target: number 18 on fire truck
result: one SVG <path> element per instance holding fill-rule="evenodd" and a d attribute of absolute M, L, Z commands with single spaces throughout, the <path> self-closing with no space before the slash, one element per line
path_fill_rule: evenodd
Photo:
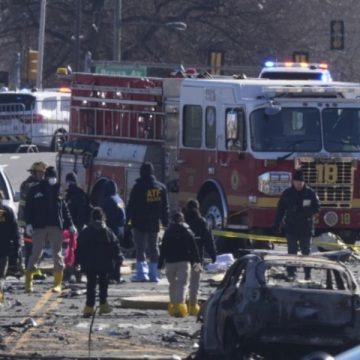
<path fill-rule="evenodd" d="M 84 188 L 91 192 L 91 199 L 95 205 L 99 203 L 105 178 L 116 179 L 123 196 L 127 199 L 143 161 L 153 161 L 158 178 L 167 184 L 173 209 L 183 206 L 189 198 L 198 198 L 203 214 L 213 228 L 260 234 L 270 233 L 279 196 L 290 185 L 293 168 L 302 168 L 307 182 L 319 195 L 323 207 L 317 219 L 317 232 L 334 232 L 351 243 L 357 239 L 360 220 L 360 181 L 359 177 L 360 141 L 360 104 L 358 97 L 360 86 L 352 83 L 285 80 L 220 78 L 212 79 L 189 78 L 181 79 L 135 78 L 90 74 L 74 74 L 72 85 L 70 139 L 58 156 L 59 167 L 63 177 L 69 170 L 76 170 Z M 227 243 L 236 243 L 232 238 Z"/>

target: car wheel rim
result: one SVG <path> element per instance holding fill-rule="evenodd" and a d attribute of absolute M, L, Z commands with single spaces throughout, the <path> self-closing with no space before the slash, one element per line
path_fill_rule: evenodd
<path fill-rule="evenodd" d="M 206 215 L 206 219 L 209 227 L 213 229 L 217 229 L 221 228 L 223 223 L 223 219 L 222 214 L 220 210 L 217 206 L 211 206 L 207 211 Z"/>

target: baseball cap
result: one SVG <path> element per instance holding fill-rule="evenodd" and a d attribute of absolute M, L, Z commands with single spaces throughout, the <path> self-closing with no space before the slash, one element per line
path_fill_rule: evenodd
<path fill-rule="evenodd" d="M 45 176 L 46 178 L 57 177 L 57 173 L 55 167 L 51 166 L 48 166 L 45 171 Z"/>
<path fill-rule="evenodd" d="M 302 171 L 303 170 L 295 170 L 294 174 L 293 175 L 293 180 L 302 181 L 304 181 L 304 175 Z"/>

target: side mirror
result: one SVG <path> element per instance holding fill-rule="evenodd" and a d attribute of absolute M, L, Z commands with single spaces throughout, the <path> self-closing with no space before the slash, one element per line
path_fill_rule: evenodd
<path fill-rule="evenodd" d="M 280 111 L 281 113 L 282 108 L 279 104 L 275 104 L 275 103 L 271 101 L 269 106 L 265 108 L 264 113 L 268 116 L 272 116 L 277 115 Z"/>

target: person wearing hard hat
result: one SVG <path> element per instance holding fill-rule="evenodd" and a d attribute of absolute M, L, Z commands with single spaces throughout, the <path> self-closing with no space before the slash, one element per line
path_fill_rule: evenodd
<path fill-rule="evenodd" d="M 24 211 L 26 203 L 26 198 L 30 188 L 41 181 L 44 177 L 45 171 L 47 165 L 41 161 L 37 161 L 32 164 L 28 171 L 31 174 L 20 184 L 20 198 L 18 210 L 18 225 L 22 230 L 24 243 L 24 247 L 25 267 L 27 266 L 32 250 L 32 237 L 28 234 L 26 234 L 25 230 L 26 224 L 24 215 Z M 35 278 L 40 279 L 44 279 L 45 275 L 44 276 L 39 268 L 34 275 Z"/>

